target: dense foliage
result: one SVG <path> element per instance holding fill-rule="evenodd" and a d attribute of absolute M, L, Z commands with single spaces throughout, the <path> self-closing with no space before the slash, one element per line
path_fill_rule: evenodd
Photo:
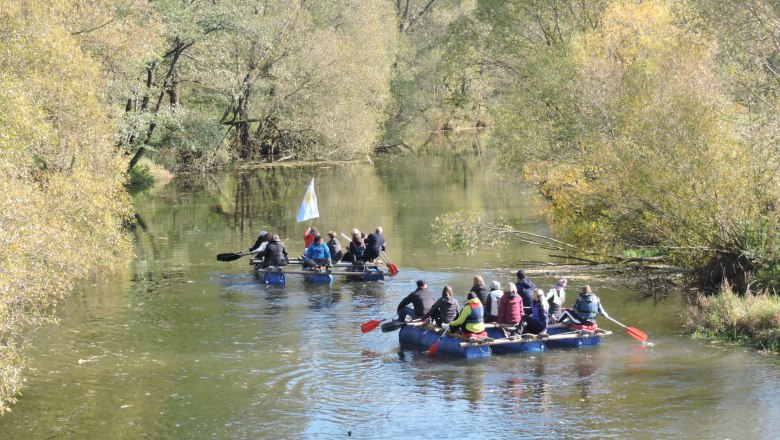
<path fill-rule="evenodd" d="M 35 329 L 52 318 L 52 307 L 71 290 L 76 282 L 98 269 L 112 266 L 130 255 L 130 242 L 122 232 L 122 225 L 132 213 L 123 185 L 125 162 L 115 148 L 116 126 L 112 120 L 107 92 L 112 85 L 101 65 L 96 46 L 78 35 L 76 30 L 88 25 L 81 10 L 64 1 L 50 2 L 5 2 L 0 9 L 0 106 L 0 194 L 0 344 L 0 414 L 14 400 L 21 384 L 24 361 L 22 353 Z"/>
<path fill-rule="evenodd" d="M 490 67 L 506 73 L 507 83 L 496 87 L 500 102 L 491 108 L 493 142 L 503 157 L 505 166 L 535 185 L 545 198 L 552 225 L 576 247 L 610 255 L 650 252 L 695 272 L 701 284 L 717 286 L 725 276 L 744 289 L 748 282 L 759 282 L 755 287 L 775 288 L 780 270 L 780 186 L 776 137 L 776 46 L 766 43 L 779 12 L 765 2 L 751 2 L 753 9 L 743 10 L 732 2 L 590 2 L 566 1 L 517 3 L 486 0 L 458 31 L 469 27 L 481 38 L 482 58 L 491 60 Z M 441 222 L 458 226 L 451 235 L 464 237 L 464 220 Z M 740 40 L 723 29 L 739 29 Z"/>
<path fill-rule="evenodd" d="M 35 327 L 51 318 L 51 307 L 81 278 L 129 253 L 120 226 L 131 214 L 123 186 L 126 173 L 144 153 L 170 170 L 214 168 L 234 161 L 363 158 L 381 143 L 426 150 L 442 132 L 489 129 L 489 144 L 508 173 L 531 182 L 545 198 L 551 224 L 567 242 L 547 243 L 593 259 L 642 255 L 662 258 L 691 270 L 702 284 L 718 286 L 725 277 L 741 288 L 776 288 L 780 279 L 780 183 L 778 167 L 780 47 L 776 40 L 780 7 L 766 0 L 629 1 L 625 0 L 413 0 L 375 3 L 357 0 L 159 1 L 102 0 L 31 2 L 4 0 L 0 3 L 0 190 L 0 268 L 0 412 L 13 400 L 21 379 L 21 351 Z M 442 219 L 439 232 L 463 249 L 473 246 L 486 219 L 457 215 Z M 133 172 L 137 181 L 153 180 L 154 164 L 146 161 Z M 499 224 L 493 227 L 511 237 L 511 225 Z M 481 152 L 483 137 L 477 137 L 473 147 Z"/>

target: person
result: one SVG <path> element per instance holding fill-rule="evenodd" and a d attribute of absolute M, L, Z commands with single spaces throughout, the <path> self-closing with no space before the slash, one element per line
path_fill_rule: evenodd
<path fill-rule="evenodd" d="M 491 290 L 489 291 L 485 305 L 485 322 L 496 322 L 498 314 L 498 309 L 500 298 L 504 295 L 499 282 L 495 280 L 491 282 Z"/>
<path fill-rule="evenodd" d="M 331 261 L 331 255 L 327 245 L 323 243 L 322 237 L 318 235 L 314 237 L 313 243 L 307 248 L 304 257 L 303 268 L 318 268 L 321 266 L 325 266 L 329 268 L 332 266 Z"/>
<path fill-rule="evenodd" d="M 329 240 L 326 244 L 328 247 L 331 255 L 331 259 L 334 264 L 340 262 L 343 256 L 342 248 L 337 238 L 336 239 L 337 233 L 334 231 L 329 231 L 328 234 Z"/>
<path fill-rule="evenodd" d="M 424 321 L 430 319 L 434 320 L 438 326 L 449 323 L 454 320 L 458 313 L 459 305 L 457 299 L 454 298 L 451 286 L 445 286 L 442 290 L 441 297 L 435 302 L 431 308 L 422 318 Z"/>
<path fill-rule="evenodd" d="M 344 257 L 345 260 L 351 261 L 353 265 L 358 265 L 363 262 L 363 258 L 365 251 L 365 244 L 363 240 L 359 231 L 357 232 L 353 232 L 351 242 L 350 240 L 349 249 L 347 253 Z"/>
<path fill-rule="evenodd" d="M 487 294 L 488 292 L 483 279 L 480 275 L 473 276 L 473 284 L 470 291 L 476 294 L 478 298 L 483 305 L 487 302 Z"/>
<path fill-rule="evenodd" d="M 434 303 L 433 295 L 428 291 L 428 284 L 423 280 L 418 280 L 416 283 L 417 288 L 403 299 L 402 299 L 397 308 L 398 318 L 399 321 L 405 321 L 408 315 L 413 319 L 418 319 L 428 314 Z"/>
<path fill-rule="evenodd" d="M 549 305 L 545 297 L 545 292 L 541 289 L 536 289 L 531 306 L 531 314 L 522 316 L 520 324 L 519 333 L 529 333 L 541 335 L 546 335 L 547 326 L 549 317 L 548 310 Z"/>
<path fill-rule="evenodd" d="M 375 259 L 379 257 L 381 252 L 385 250 L 385 240 L 382 234 L 383 230 L 382 227 L 377 227 L 374 233 L 368 235 L 365 240 L 365 251 L 363 255 L 363 260 L 366 262 L 374 262 Z"/>
<path fill-rule="evenodd" d="M 512 283 L 509 283 L 504 290 L 504 294 L 499 301 L 498 310 L 498 314 L 496 319 L 496 323 L 501 324 L 506 324 L 515 325 L 519 323 L 524 313 L 523 310 L 523 302 L 517 291 L 516 285 Z"/>
<path fill-rule="evenodd" d="M 304 239 L 305 249 L 308 249 L 314 241 L 316 236 L 317 236 L 321 235 L 316 227 L 309 227 L 304 231 L 303 238 Z"/>
<path fill-rule="evenodd" d="M 474 292 L 469 292 L 465 303 L 457 318 L 448 324 L 443 324 L 442 327 L 447 328 L 453 333 L 459 331 L 464 335 L 469 336 L 483 333 L 485 329 L 484 320 L 484 311 L 483 306 Z"/>
<path fill-rule="evenodd" d="M 518 293 L 522 299 L 523 302 L 524 314 L 531 314 L 531 304 L 533 300 L 534 293 L 537 288 L 531 279 L 527 279 L 523 270 L 518 270 L 516 274 L 517 280 L 516 287 Z"/>
<path fill-rule="evenodd" d="M 579 295 L 571 309 L 564 309 L 558 322 L 563 323 L 569 322 L 579 328 L 592 329 L 596 328 L 596 317 L 600 314 L 606 317 L 610 317 L 604 309 L 599 298 L 593 293 L 589 285 L 584 285 Z"/>
<path fill-rule="evenodd" d="M 273 266 L 284 266 L 288 264 L 288 253 L 285 246 L 281 241 L 278 235 L 272 235 L 271 239 L 267 243 L 267 245 L 264 250 L 258 253 L 258 258 L 262 257 L 263 259 L 262 267 L 267 268 Z"/>
<path fill-rule="evenodd" d="M 352 258 L 352 241 L 354 241 L 356 236 L 363 247 L 364 245 L 362 238 L 363 238 L 362 234 L 358 228 L 352 228 L 352 232 L 350 236 L 351 237 L 349 244 L 347 247 L 347 252 L 344 253 L 342 260 L 346 261 L 350 261 L 354 264 L 356 260 Z M 345 234 L 344 238 L 347 238 Z M 365 247 L 363 248 L 365 251 Z"/>
<path fill-rule="evenodd" d="M 257 253 L 263 250 L 265 247 L 263 244 L 268 242 L 268 240 L 270 237 L 268 232 L 264 230 L 260 230 L 259 235 L 256 241 L 248 250 L 252 253 Z"/>
<path fill-rule="evenodd" d="M 562 311 L 566 296 L 565 295 L 565 288 L 567 284 L 567 279 L 560 279 L 547 293 L 544 300 L 548 301 L 549 308 L 550 322 L 556 323 Z"/>

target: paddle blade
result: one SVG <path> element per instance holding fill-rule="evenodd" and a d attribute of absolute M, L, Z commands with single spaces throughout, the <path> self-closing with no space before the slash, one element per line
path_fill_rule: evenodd
<path fill-rule="evenodd" d="M 371 320 L 361 324 L 361 329 L 362 333 L 366 333 L 371 331 L 377 328 L 381 322 L 380 320 Z"/>
<path fill-rule="evenodd" d="M 392 263 L 387 264 L 391 274 L 392 275 L 396 275 L 399 271 L 396 266 Z"/>
<path fill-rule="evenodd" d="M 626 329 L 627 333 L 636 339 L 641 342 L 645 342 L 648 338 L 648 337 L 645 333 L 638 329 L 631 327 L 626 327 Z"/>
<path fill-rule="evenodd" d="M 406 324 L 405 322 L 395 321 L 390 321 L 392 322 L 388 322 L 381 325 L 381 331 L 384 333 L 392 332 L 398 330 Z"/>
<path fill-rule="evenodd" d="M 217 261 L 222 261 L 224 262 L 237 260 L 243 256 L 242 254 L 230 253 L 222 253 L 217 255 Z"/>
<path fill-rule="evenodd" d="M 439 344 L 441 341 L 441 339 L 439 339 L 427 350 L 427 354 L 428 356 L 432 356 L 436 354 L 438 350 Z"/>

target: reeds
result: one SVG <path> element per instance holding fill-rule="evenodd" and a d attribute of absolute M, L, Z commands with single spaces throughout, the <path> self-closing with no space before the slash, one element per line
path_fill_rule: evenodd
<path fill-rule="evenodd" d="M 715 339 L 738 343 L 766 350 L 780 351 L 780 296 L 766 292 L 755 294 L 749 291 L 743 295 L 734 292 L 729 284 L 724 283 L 718 295 L 708 296 L 701 294 L 697 296 L 695 304 L 689 307 L 685 325 L 698 336 L 710 339 Z"/>

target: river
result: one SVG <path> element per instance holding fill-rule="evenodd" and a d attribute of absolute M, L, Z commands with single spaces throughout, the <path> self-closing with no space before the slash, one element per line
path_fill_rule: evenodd
<path fill-rule="evenodd" d="M 137 258 L 118 273 L 83 285 L 57 310 L 61 325 L 43 328 L 35 342 L 32 367 L 22 395 L 12 412 L 0 418 L 2 439 L 152 439 L 445 438 L 475 432 L 485 438 L 704 438 L 708 439 L 777 438 L 780 427 L 780 359 L 749 349 L 711 344 L 690 339 L 679 327 L 687 303 L 680 291 L 664 296 L 636 290 L 620 282 L 570 274 L 567 305 L 572 304 L 579 286 L 590 282 L 612 317 L 648 333 L 653 344 L 645 347 L 606 319 L 601 325 L 614 332 L 600 347 L 498 356 L 476 361 L 430 358 L 416 349 L 400 348 L 397 333 L 360 333 L 360 323 L 393 315 L 398 302 L 413 289 L 416 279 L 425 279 L 437 296 L 445 284 L 452 285 L 461 304 L 475 274 L 504 283 L 514 280 L 518 260 L 551 260 L 546 251 L 517 244 L 464 257 L 430 243 L 431 223 L 444 212 L 484 210 L 491 217 L 503 216 L 520 229 L 544 234 L 549 232 L 530 190 L 505 177 L 475 155 L 383 157 L 375 162 L 324 167 L 294 167 L 237 171 L 218 176 L 178 178 L 166 186 L 134 195 L 139 224 L 134 233 Z M 216 262 L 215 254 L 248 249 L 262 228 L 281 235 L 292 255 L 301 254 L 303 224 L 295 223 L 295 216 L 310 179 L 314 177 L 320 216 L 311 223 L 322 231 L 384 228 L 390 259 L 401 271 L 381 282 L 348 282 L 338 279 L 331 285 L 310 285 L 290 274 L 284 288 L 262 285 L 252 276 L 247 257 L 231 262 Z M 551 271 L 532 275 L 533 282 L 546 290 L 562 275 Z"/>

